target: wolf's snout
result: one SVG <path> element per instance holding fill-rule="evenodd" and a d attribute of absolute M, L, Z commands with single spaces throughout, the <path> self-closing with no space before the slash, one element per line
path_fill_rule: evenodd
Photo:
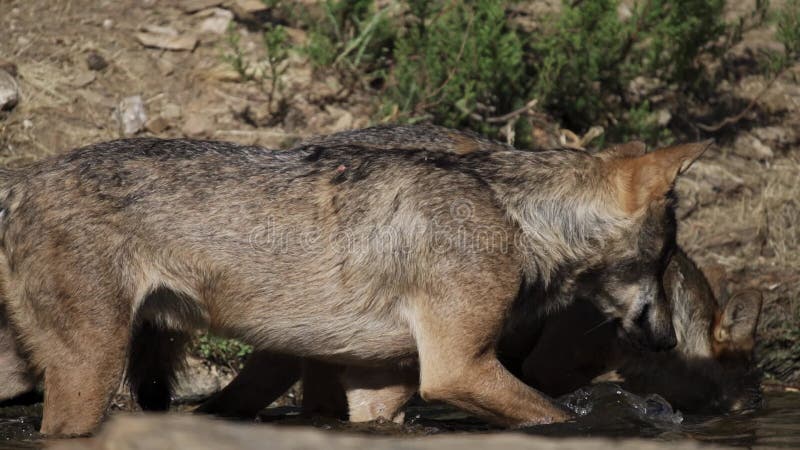
<path fill-rule="evenodd" d="M 653 309 L 650 304 L 646 304 L 634 321 L 634 325 L 636 329 L 633 333 L 629 332 L 635 343 L 653 351 L 666 351 L 674 348 L 677 344 L 677 338 L 670 314 L 665 316 L 657 314 L 657 310 Z"/>

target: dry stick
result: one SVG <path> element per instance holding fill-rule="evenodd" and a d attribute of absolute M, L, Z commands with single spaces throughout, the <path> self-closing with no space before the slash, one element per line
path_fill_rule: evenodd
<path fill-rule="evenodd" d="M 487 123 L 505 123 L 511 120 L 516 118 L 534 108 L 538 104 L 538 99 L 532 99 L 524 106 L 518 109 L 508 113 L 501 116 L 493 117 L 486 118 L 481 120 Z"/>
<path fill-rule="evenodd" d="M 791 66 L 788 65 L 780 70 L 767 84 L 749 103 L 742 111 L 734 116 L 728 117 L 716 124 L 712 125 L 705 125 L 701 123 L 697 123 L 697 127 L 708 132 L 716 132 L 728 125 L 736 123 L 745 117 L 772 86 Z"/>

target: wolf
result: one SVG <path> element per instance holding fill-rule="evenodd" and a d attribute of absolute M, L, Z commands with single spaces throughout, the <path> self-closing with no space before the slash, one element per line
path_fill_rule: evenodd
<path fill-rule="evenodd" d="M 611 371 L 617 371 L 625 381 L 625 387 L 639 393 L 658 392 L 679 408 L 688 412 L 725 412 L 752 407 L 760 398 L 758 373 L 752 360 L 752 348 L 761 305 L 761 295 L 756 291 L 738 294 L 730 302 L 720 280 L 711 284 L 681 248 L 677 248 L 662 279 L 671 306 L 678 336 L 678 348 L 664 353 L 641 352 L 617 337 L 616 324 L 603 320 L 602 314 L 586 299 L 577 301 L 565 310 L 525 328 L 505 333 L 500 346 L 504 364 L 529 385 L 554 397 L 572 391 Z M 253 354 L 241 374 L 229 385 L 199 408 L 199 412 L 244 418 L 253 417 L 303 375 L 304 409 L 310 412 L 330 414 L 356 421 L 383 419 L 403 421 L 402 406 L 416 390 L 415 370 L 354 370 L 311 361 L 305 361 L 305 368 L 293 359 L 267 353 Z M 313 138 L 306 142 L 324 145 L 357 145 L 379 150 L 420 149 L 462 154 L 478 151 L 506 151 L 512 147 L 472 134 L 431 125 L 389 125 L 349 131 Z M 601 153 L 632 156 L 643 155 L 646 149 L 643 143 L 634 141 L 605 148 Z M 686 383 L 674 383 L 675 379 L 692 380 Z"/>
<path fill-rule="evenodd" d="M 710 141 L 678 145 L 636 157 L 605 157 L 576 152 L 480 151 L 461 156 L 423 151 L 368 151 L 350 146 L 307 146 L 288 153 L 221 142 L 140 138 L 96 144 L 44 160 L 25 169 L 0 173 L 2 276 L 8 282 L 4 306 L 32 365 L 44 376 L 45 403 L 41 431 L 47 435 L 78 435 L 92 432 L 99 425 L 129 358 L 137 324 L 146 323 L 185 334 L 203 328 L 253 344 L 256 349 L 357 367 L 419 364 L 419 391 L 424 399 L 444 401 L 498 424 L 510 426 L 566 420 L 569 416 L 543 395 L 521 382 L 501 365 L 494 350 L 505 323 L 565 307 L 578 296 L 592 298 L 604 315 L 617 319 L 632 343 L 656 349 L 674 348 L 676 337 L 659 278 L 675 246 L 675 222 L 672 210 L 674 180 L 709 147 Z"/>

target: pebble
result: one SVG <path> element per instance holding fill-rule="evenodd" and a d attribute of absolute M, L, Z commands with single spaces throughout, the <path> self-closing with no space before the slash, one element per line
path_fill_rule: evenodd
<path fill-rule="evenodd" d="M 91 51 L 87 56 L 86 61 L 89 69 L 95 71 L 99 71 L 104 70 L 108 66 L 108 62 L 106 60 L 102 55 L 95 51 Z"/>
<path fill-rule="evenodd" d="M 210 119 L 204 115 L 191 112 L 185 120 L 181 130 L 184 135 L 188 137 L 206 137 L 212 129 L 213 125 Z"/>
<path fill-rule="evenodd" d="M 147 121 L 147 116 L 141 95 L 137 95 L 124 98 L 117 107 L 115 113 L 117 120 L 120 125 L 120 130 L 124 136 L 131 136 L 141 131 Z"/>

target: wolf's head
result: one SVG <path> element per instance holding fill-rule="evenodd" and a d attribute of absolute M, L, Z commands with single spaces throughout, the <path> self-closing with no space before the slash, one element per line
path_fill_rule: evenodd
<path fill-rule="evenodd" d="M 753 360 L 753 351 L 762 302 L 762 295 L 755 290 L 742 291 L 727 299 L 725 287 L 711 277 L 707 280 L 686 255 L 679 252 L 673 257 L 664 277 L 665 290 L 672 305 L 678 344 L 673 351 L 662 353 L 627 351 L 620 372 L 628 386 L 636 392 L 656 392 L 664 396 L 676 407 L 685 411 L 715 413 L 754 408 L 760 401 L 760 374 Z M 717 286 L 713 291 L 709 283 Z"/>
<path fill-rule="evenodd" d="M 685 171 L 710 145 L 710 141 L 675 146 L 644 153 L 644 145 L 630 144 L 611 148 L 596 155 L 602 161 L 601 170 L 606 178 L 608 189 L 606 196 L 609 206 L 627 224 L 617 235 L 600 244 L 603 250 L 596 270 L 588 271 L 583 278 L 582 294 L 590 292 L 596 307 L 609 317 L 618 320 L 628 339 L 636 345 L 654 350 L 666 350 L 674 347 L 677 343 L 669 304 L 666 300 L 661 280 L 669 260 L 675 248 L 676 223 L 674 218 L 672 192 L 676 177 Z"/>

